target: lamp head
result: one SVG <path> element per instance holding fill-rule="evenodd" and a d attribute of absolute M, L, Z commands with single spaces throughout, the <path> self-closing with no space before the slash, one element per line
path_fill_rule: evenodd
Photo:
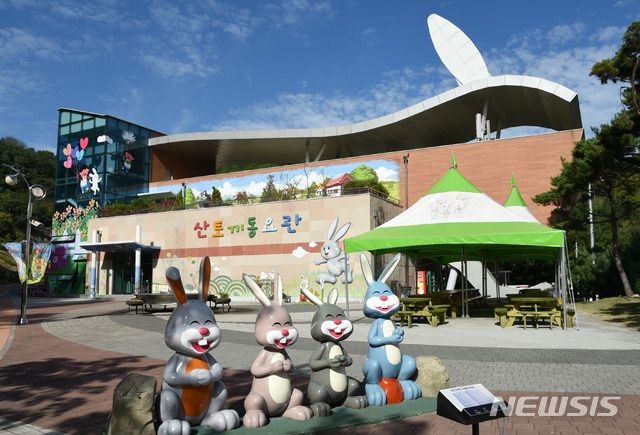
<path fill-rule="evenodd" d="M 6 175 L 5 180 L 6 184 L 13 187 L 17 185 L 18 181 L 17 176 L 16 174 Z"/>

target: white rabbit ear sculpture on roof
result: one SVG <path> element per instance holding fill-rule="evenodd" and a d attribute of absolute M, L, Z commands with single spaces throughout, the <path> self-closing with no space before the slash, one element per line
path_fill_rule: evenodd
<path fill-rule="evenodd" d="M 338 229 L 339 219 L 337 216 L 330 224 L 327 235 L 327 239 L 322 246 L 320 251 L 321 257 L 314 260 L 315 265 L 327 264 L 327 272 L 321 272 L 316 277 L 316 281 L 322 289 L 326 283 L 336 284 L 338 277 L 342 276 L 341 281 L 344 284 L 353 282 L 353 270 L 348 264 L 348 257 L 343 254 L 338 241 L 346 234 L 350 226 L 349 221 Z"/>

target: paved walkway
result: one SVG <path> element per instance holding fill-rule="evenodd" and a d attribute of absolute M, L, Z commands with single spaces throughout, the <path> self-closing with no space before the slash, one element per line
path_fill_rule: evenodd
<path fill-rule="evenodd" d="M 448 324 L 435 328 L 422 324 L 406 330 L 402 351 L 412 355 L 436 355 L 449 370 L 451 387 L 479 383 L 513 403 L 524 405 L 523 415 L 480 424 L 482 433 L 503 432 L 514 434 L 583 433 L 640 434 L 640 333 L 613 325 L 580 313 L 580 330 L 539 329 L 515 327 L 502 329 L 490 318 L 451 319 Z M 15 326 L 15 306 L 20 305 L 16 286 L 0 288 L 0 434 L 47 433 L 97 433 L 105 426 L 111 407 L 113 388 L 129 373 L 136 372 L 154 376 L 160 381 L 166 361 L 172 353 L 164 344 L 163 334 L 168 312 L 151 315 L 128 313 L 123 300 L 30 298 L 28 313 L 29 325 Z M 235 305 L 230 313 L 217 313 L 217 320 L 223 331 L 222 342 L 212 353 L 225 368 L 224 380 L 229 391 L 229 406 L 242 411 L 242 402 L 250 386 L 248 369 L 259 349 L 253 337 L 253 324 L 259 305 Z M 470 433 L 471 429 L 432 414 L 349 430 L 357 434 L 393 433 L 400 432 L 420 434 Z M 289 352 L 296 366 L 294 383 L 303 388 L 309 372 L 307 361 L 316 344 L 310 337 L 309 326 L 313 311 L 309 306 L 291 305 L 292 317 L 302 336 Z M 621 398 L 610 401 L 617 407 L 617 414 L 611 417 L 569 416 L 545 417 L 535 411 L 543 400 L 578 400 L 589 412 L 604 394 Z M 370 321 L 362 318 L 360 307 L 352 304 L 351 319 L 355 321 L 355 329 L 345 346 L 355 362 L 348 373 L 360 380 L 367 348 L 366 337 Z M 607 410 L 595 405 L 593 411 L 601 413 Z"/>

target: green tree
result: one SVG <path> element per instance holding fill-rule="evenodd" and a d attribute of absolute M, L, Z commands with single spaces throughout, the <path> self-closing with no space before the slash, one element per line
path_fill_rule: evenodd
<path fill-rule="evenodd" d="M 375 182 L 375 183 L 379 182 L 378 176 L 374 169 L 370 167 L 363 164 L 361 164 L 351 171 L 349 175 L 356 181 L 364 181 Z"/>
<path fill-rule="evenodd" d="M 381 183 L 376 181 L 366 180 L 358 181 L 360 180 L 356 180 L 345 183 L 344 188 L 347 191 L 351 189 L 363 188 L 367 188 L 375 191 L 380 193 L 382 197 L 387 198 L 389 195 L 389 193 L 385 186 Z"/>
<path fill-rule="evenodd" d="M 184 199 L 183 194 L 181 189 L 175 196 L 175 200 L 173 205 L 173 209 L 177 210 L 180 209 L 184 209 Z"/>
<path fill-rule="evenodd" d="M 186 188 L 185 201 L 184 201 L 187 206 L 192 206 L 197 203 L 197 200 L 191 188 Z"/>
<path fill-rule="evenodd" d="M 276 201 L 280 199 L 280 194 L 275 184 L 274 179 L 274 175 L 269 173 L 268 177 L 267 182 L 261 193 L 261 202 L 269 202 Z"/>
<path fill-rule="evenodd" d="M 211 197 L 211 202 L 212 206 L 217 206 L 222 205 L 223 201 L 222 202 L 221 192 L 214 186 L 212 186 Z"/>
<path fill-rule="evenodd" d="M 568 230 L 581 230 L 585 234 L 591 217 L 595 225 L 608 229 L 610 255 L 617 271 L 625 294 L 630 297 L 634 293 L 623 262 L 621 231 L 630 228 L 632 233 L 637 226 L 629 225 L 629 221 L 637 214 L 640 203 L 640 160 L 638 152 L 639 112 L 635 94 L 638 81 L 637 72 L 640 53 L 640 22 L 633 22 L 624 36 L 622 45 L 614 58 L 595 63 L 590 74 L 598 76 L 603 84 L 609 81 L 628 83 L 622 90 L 624 107 L 609 123 L 592 129 L 596 137 L 578 142 L 572 152 L 572 161 L 562 160 L 562 172 L 551 180 L 552 189 L 533 198 L 535 202 L 547 205 L 553 204 L 557 207 L 552 213 L 553 221 Z M 588 211 L 589 188 L 598 200 L 592 214 Z"/>

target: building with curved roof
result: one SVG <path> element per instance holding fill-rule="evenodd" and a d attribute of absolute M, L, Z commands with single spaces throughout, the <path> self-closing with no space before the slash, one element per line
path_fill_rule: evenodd
<path fill-rule="evenodd" d="M 436 50 L 459 83 L 458 87 L 383 117 L 350 124 L 315 128 L 185 133 L 168 135 L 108 115 L 60 108 L 58 142 L 58 162 L 55 197 L 54 242 L 65 249 L 63 265 L 51 274 L 56 293 L 127 293 L 146 289 L 165 289 L 164 272 L 168 266 L 178 267 L 184 277 L 196 277 L 193 258 L 210 255 L 219 280 L 218 292 L 233 289 L 242 294 L 241 273 L 267 277 L 276 268 L 289 288 L 300 285 L 300 276 L 316 274 L 320 247 L 335 217 L 350 222 L 349 237 L 365 232 L 392 218 L 417 201 L 447 169 L 453 150 L 466 177 L 499 203 L 509 195 L 511 173 L 516 173 L 524 200 L 549 189 L 551 178 L 561 170 L 561 157 L 569 158 L 575 142 L 584 137 L 577 93 L 547 79 L 518 75 L 491 76 L 460 30 L 440 17 L 429 19 L 430 29 L 437 24 L 434 40 Z M 389 191 L 389 197 L 364 193 L 327 197 L 316 187 L 344 174 L 381 181 Z M 190 206 L 163 212 L 106 217 L 105 210 L 140 198 L 173 200 L 178 195 Z M 516 127 L 542 127 L 556 132 L 502 139 L 503 130 Z M 212 207 L 197 201 L 216 189 L 227 206 Z M 271 167 L 221 174 L 219 168 L 255 164 Z M 288 195 L 274 202 L 263 197 L 269 183 Z M 546 222 L 551 209 L 529 203 L 532 212 L 540 222 Z M 396 279 L 410 285 L 416 281 L 407 265 Z M 356 294 L 362 283 L 353 283 Z"/>

